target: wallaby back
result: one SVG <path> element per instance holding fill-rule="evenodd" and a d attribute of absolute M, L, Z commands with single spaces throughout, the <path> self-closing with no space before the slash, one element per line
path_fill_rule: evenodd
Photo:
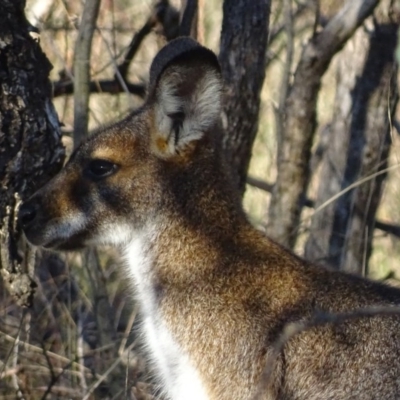
<path fill-rule="evenodd" d="M 151 67 L 148 97 L 144 106 L 119 123 L 95 133 L 76 150 L 62 172 L 20 207 L 20 220 L 28 240 L 36 245 L 59 250 L 76 249 L 89 244 L 104 243 L 121 247 L 124 251 L 125 273 L 131 280 L 141 308 L 143 336 L 162 391 L 171 400 L 255 400 L 267 361 L 287 323 L 307 320 L 317 313 L 347 312 L 374 305 L 397 305 L 400 301 L 400 291 L 370 281 L 310 265 L 284 249 L 251 226 L 244 215 L 239 196 L 224 165 L 217 132 L 220 113 L 221 75 L 216 55 L 189 38 L 181 38 L 171 42 L 158 53 Z M 350 320 L 340 324 L 329 324 L 302 332 L 287 343 L 271 367 L 273 372 L 258 399 L 312 400 L 331 399 L 400 399 L 400 317 L 377 316 Z"/>

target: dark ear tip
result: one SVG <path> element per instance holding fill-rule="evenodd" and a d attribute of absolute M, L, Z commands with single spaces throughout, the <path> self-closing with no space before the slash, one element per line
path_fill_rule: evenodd
<path fill-rule="evenodd" d="M 190 60 L 194 61 L 197 60 L 202 63 L 206 63 L 212 66 L 219 71 L 220 69 L 216 55 L 210 50 L 202 46 L 196 41 L 189 37 L 180 37 L 173 40 L 161 49 L 153 61 L 150 70 L 149 92 L 151 92 L 159 77 L 166 68 L 173 63 L 185 62 L 185 60 Z"/>

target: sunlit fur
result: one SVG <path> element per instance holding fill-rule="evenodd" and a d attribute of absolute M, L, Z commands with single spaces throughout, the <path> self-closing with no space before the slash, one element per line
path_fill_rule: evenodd
<path fill-rule="evenodd" d="M 306 320 L 316 313 L 347 312 L 371 305 L 391 305 L 400 303 L 400 290 L 308 264 L 267 238 L 249 224 L 242 209 L 241 200 L 226 169 L 220 149 L 218 131 L 220 109 L 221 74 L 215 54 L 189 39 L 180 38 L 163 48 L 152 63 L 147 101 L 141 108 L 123 120 L 94 134 L 77 149 L 62 172 L 21 207 L 21 220 L 28 240 L 37 245 L 61 250 L 76 249 L 91 244 L 110 244 L 121 249 L 125 267 L 122 272 L 132 283 L 132 289 L 141 307 L 143 339 L 161 391 L 171 400 L 376 400 L 400 399 L 400 319 L 395 317 L 358 318 L 339 325 L 328 325 L 303 332 L 288 342 L 272 367 L 272 376 L 261 396 L 254 399 L 269 355 L 287 322 Z M 100 159 L 113 163 L 115 167 L 106 177 L 96 176 L 90 168 L 91 161 Z"/>

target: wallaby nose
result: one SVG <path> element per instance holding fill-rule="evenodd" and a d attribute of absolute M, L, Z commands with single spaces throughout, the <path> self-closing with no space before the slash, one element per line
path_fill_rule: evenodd
<path fill-rule="evenodd" d="M 36 216 L 38 208 L 38 206 L 34 203 L 30 202 L 26 202 L 20 207 L 18 217 L 21 225 L 24 229 L 28 227 L 34 220 Z"/>

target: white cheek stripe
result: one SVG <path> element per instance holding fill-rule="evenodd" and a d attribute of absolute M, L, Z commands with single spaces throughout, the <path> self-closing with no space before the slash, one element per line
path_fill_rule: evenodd
<path fill-rule="evenodd" d="M 132 240 L 135 233 L 129 225 L 125 224 L 111 224 L 109 225 L 100 225 L 97 232 L 95 237 L 89 241 L 93 244 L 99 244 L 117 246 L 125 245 Z"/>
<path fill-rule="evenodd" d="M 80 232 L 83 230 L 86 224 L 86 216 L 82 213 L 76 213 L 72 215 L 68 215 L 60 221 L 58 221 L 55 223 L 50 223 L 50 226 L 46 230 L 44 237 L 46 241 L 53 241 L 59 239 L 67 239 Z"/>
<path fill-rule="evenodd" d="M 132 241 L 132 237 L 135 236 L 135 232 L 128 225 L 118 224 L 101 224 L 94 228 L 93 231 L 85 244 L 90 245 L 96 245 L 100 244 L 117 246 L 124 245 Z M 76 213 L 51 223 L 45 232 L 44 237 L 45 241 L 48 242 L 59 239 L 66 240 L 83 231 L 87 225 L 87 218 L 84 213 Z"/>
<path fill-rule="evenodd" d="M 157 237 L 162 227 L 154 224 L 150 229 L 137 231 L 127 224 L 99 224 L 95 237 L 90 240 L 91 244 L 103 243 L 118 246 L 123 246 L 128 275 L 136 288 L 135 292 L 141 307 L 144 318 L 142 329 L 149 354 L 157 373 L 160 389 L 172 400 L 210 400 L 198 373 L 190 361 L 188 356 L 182 349 L 171 333 L 169 327 L 165 322 L 157 301 L 153 282 L 154 270 L 154 261 L 152 255 L 151 248 L 157 241 Z M 46 233 L 46 239 L 50 241 L 60 239 L 67 239 L 84 230 L 87 225 L 87 219 L 83 213 L 77 213 L 72 216 L 67 217 L 49 227 Z"/>
<path fill-rule="evenodd" d="M 147 350 L 158 377 L 158 384 L 162 392 L 171 400 L 209 400 L 206 390 L 197 371 L 193 366 L 188 356 L 182 349 L 171 333 L 168 325 L 165 321 L 158 304 L 153 282 L 154 270 L 154 262 L 151 252 L 151 245 L 155 245 L 158 234 L 162 228 L 154 226 L 145 232 L 136 232 L 131 241 L 125 245 L 125 259 L 128 269 L 128 274 L 135 286 L 135 291 L 144 317 L 142 329 Z"/>

